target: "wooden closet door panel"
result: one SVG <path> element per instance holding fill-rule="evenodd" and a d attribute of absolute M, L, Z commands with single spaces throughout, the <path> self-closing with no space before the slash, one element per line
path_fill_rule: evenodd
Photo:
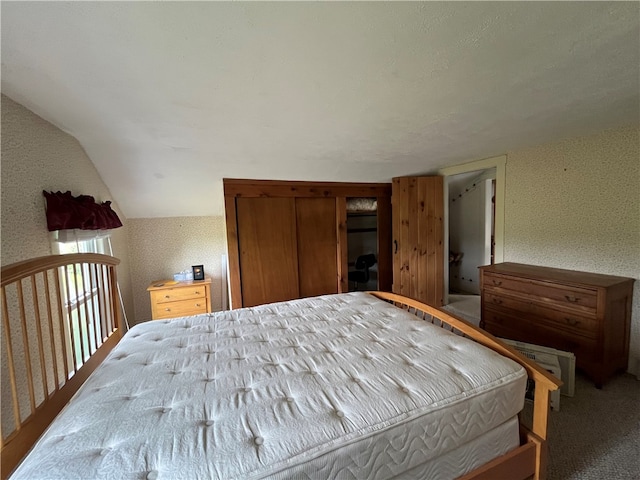
<path fill-rule="evenodd" d="M 299 298 L 295 202 L 295 198 L 237 198 L 236 201 L 240 265 L 243 306 L 253 306 L 262 304 Z"/>
<path fill-rule="evenodd" d="M 439 306 L 443 305 L 444 279 L 444 250 L 443 246 L 444 232 L 443 218 L 444 214 L 443 177 L 435 176 L 431 177 L 418 177 L 418 192 L 419 244 L 418 248 L 420 261 L 418 298 L 429 299 L 430 305 Z"/>
<path fill-rule="evenodd" d="M 398 293 L 435 306 L 441 306 L 443 298 L 444 273 L 443 224 L 443 177 L 401 177 L 393 179 L 392 188 L 393 248 L 393 292 Z"/>
<path fill-rule="evenodd" d="M 298 268 L 300 296 L 305 297 L 337 293 L 339 280 L 338 269 L 338 259 L 336 209 L 336 198 L 296 198 L 297 239 L 298 255 Z"/>

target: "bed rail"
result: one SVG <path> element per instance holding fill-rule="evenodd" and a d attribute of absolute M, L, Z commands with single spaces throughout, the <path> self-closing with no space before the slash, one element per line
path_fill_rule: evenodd
<path fill-rule="evenodd" d="M 49 424 L 121 337 L 116 271 L 120 259 L 100 254 L 70 254 L 41 257 L 2 267 L 0 302 L 2 342 L 1 450 L 2 478 L 6 478 Z"/>
<path fill-rule="evenodd" d="M 442 310 L 396 294 L 385 292 L 368 292 L 373 295 L 413 314 L 422 319 L 460 335 L 470 338 L 519 363 L 524 367 L 530 380 L 534 381 L 534 391 L 533 418 L 531 430 L 524 426 L 521 434 L 522 442 L 520 449 L 509 454 L 509 457 L 495 463 L 505 469 L 505 463 L 509 462 L 507 469 L 511 474 L 510 478 L 526 478 L 532 475 L 534 479 L 542 479 L 546 477 L 546 446 L 548 419 L 550 407 L 550 393 L 556 390 L 562 385 L 561 381 L 531 360 L 489 333 L 464 320 L 458 318 Z M 478 479 L 504 478 L 495 476 L 498 470 L 489 470 L 479 477 L 477 472 L 471 476 L 464 476 L 464 480 Z M 528 459 L 535 454 L 535 467 L 533 471 L 527 471 Z M 516 474 L 517 468 L 521 468 L 522 474 Z"/>

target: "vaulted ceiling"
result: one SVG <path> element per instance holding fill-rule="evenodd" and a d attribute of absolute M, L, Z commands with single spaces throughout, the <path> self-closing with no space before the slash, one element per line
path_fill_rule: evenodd
<path fill-rule="evenodd" d="M 127 218 L 223 214 L 222 177 L 332 181 L 389 181 L 393 176 L 434 172 L 437 168 L 501 154 L 508 150 L 640 122 L 640 4 L 636 2 L 250 2 L 1 2 L 2 39 L 2 92 L 78 139 Z"/>

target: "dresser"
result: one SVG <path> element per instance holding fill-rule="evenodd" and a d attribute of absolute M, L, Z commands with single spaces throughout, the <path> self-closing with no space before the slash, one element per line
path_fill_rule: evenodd
<path fill-rule="evenodd" d="M 626 369 L 628 361 L 633 279 L 629 278 L 513 263 L 502 263 L 480 267 L 481 301 L 481 327 L 497 336 L 572 352 L 576 357 L 576 365 L 590 377 L 599 389 L 616 371 Z"/>
<path fill-rule="evenodd" d="M 161 281 L 153 282 L 147 289 L 150 294 L 152 313 L 153 320 L 194 315 L 211 312 L 211 278 L 206 277 L 205 280 L 199 281 L 178 282 L 174 283 L 170 281 Z"/>

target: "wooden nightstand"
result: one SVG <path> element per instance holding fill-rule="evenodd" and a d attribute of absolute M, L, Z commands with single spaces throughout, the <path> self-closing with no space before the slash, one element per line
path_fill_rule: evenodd
<path fill-rule="evenodd" d="M 181 282 L 169 284 L 169 281 L 154 281 L 147 289 L 150 294 L 151 305 L 152 309 L 152 320 L 188 316 L 211 312 L 211 278 L 206 276 L 204 280 L 198 281 Z"/>

